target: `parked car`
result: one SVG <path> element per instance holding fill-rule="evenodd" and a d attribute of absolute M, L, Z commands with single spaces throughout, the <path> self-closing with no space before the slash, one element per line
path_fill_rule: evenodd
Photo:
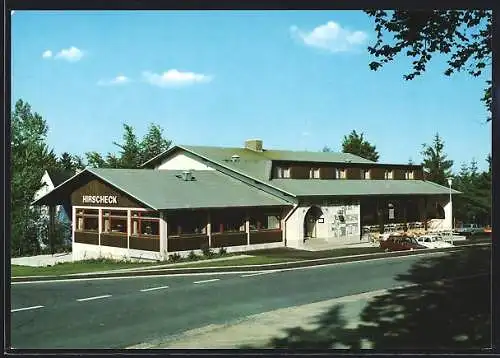
<path fill-rule="evenodd" d="M 451 247 L 455 246 L 448 242 L 441 240 L 437 237 L 432 235 L 423 235 L 416 238 L 417 242 L 421 245 L 426 247 L 427 248 L 439 248 Z"/>
<path fill-rule="evenodd" d="M 484 228 L 480 227 L 476 224 L 465 224 L 460 228 L 455 229 L 455 232 L 461 235 L 472 236 L 480 233 L 484 233 Z"/>
<path fill-rule="evenodd" d="M 426 247 L 418 243 L 416 239 L 411 237 L 403 236 L 390 236 L 385 240 L 380 242 L 380 248 L 386 251 L 401 251 L 418 249 L 422 249 L 426 248 Z"/>

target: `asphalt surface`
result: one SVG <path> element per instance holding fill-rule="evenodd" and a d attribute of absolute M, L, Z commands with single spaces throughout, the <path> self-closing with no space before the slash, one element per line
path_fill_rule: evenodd
<path fill-rule="evenodd" d="M 16 284 L 11 284 L 11 346 L 15 348 L 124 348 L 211 324 L 229 323 L 243 317 L 282 308 L 306 304 L 371 291 L 399 286 L 403 283 L 396 280 L 396 276 L 405 272 L 422 257 L 408 256 L 395 258 L 332 265 L 261 274 L 211 274 L 191 276 L 145 277 L 67 282 L 40 282 Z M 446 253 L 432 254 L 436 257 Z"/>

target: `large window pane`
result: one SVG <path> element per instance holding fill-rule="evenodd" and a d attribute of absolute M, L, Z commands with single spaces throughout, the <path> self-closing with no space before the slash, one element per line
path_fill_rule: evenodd
<path fill-rule="evenodd" d="M 93 231 L 98 232 L 98 210 L 88 209 L 77 209 L 76 220 L 76 231 Z"/>
<path fill-rule="evenodd" d="M 167 213 L 167 228 L 169 236 L 174 236 L 186 234 L 206 234 L 207 216 L 206 212 L 195 212 L 188 211 L 181 213 Z"/>
<path fill-rule="evenodd" d="M 250 230 L 254 230 L 275 229 L 280 229 L 281 224 L 280 220 L 281 220 L 280 216 L 276 214 L 260 213 L 253 213 L 250 218 Z"/>
<path fill-rule="evenodd" d="M 212 233 L 229 232 L 245 232 L 246 218 L 246 213 L 242 210 L 235 209 L 230 211 L 221 211 L 213 213 L 212 218 Z"/>

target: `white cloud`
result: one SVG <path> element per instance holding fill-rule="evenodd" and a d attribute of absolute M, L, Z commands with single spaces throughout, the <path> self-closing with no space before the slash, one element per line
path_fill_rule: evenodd
<path fill-rule="evenodd" d="M 14 15 L 15 14 L 15 10 L 11 10 L 11 15 Z"/>
<path fill-rule="evenodd" d="M 51 58 L 53 54 L 51 50 L 47 50 L 42 53 L 42 58 Z"/>
<path fill-rule="evenodd" d="M 152 85 L 163 87 L 183 86 L 198 83 L 207 83 L 211 81 L 214 77 L 208 75 L 191 72 L 182 72 L 175 69 L 171 69 L 161 74 L 153 73 L 149 71 L 144 71 L 143 76 L 144 80 Z"/>
<path fill-rule="evenodd" d="M 130 79 L 127 77 L 123 75 L 118 75 L 118 76 L 110 80 L 99 80 L 97 84 L 100 86 L 104 86 L 121 85 L 125 84 L 130 82 Z"/>
<path fill-rule="evenodd" d="M 71 62 L 75 62 L 80 60 L 83 56 L 84 55 L 83 51 L 79 49 L 73 46 L 67 49 L 63 49 L 55 55 L 55 58 L 59 59 L 63 59 Z"/>
<path fill-rule="evenodd" d="M 364 44 L 368 38 L 367 34 L 362 31 L 352 31 L 342 27 L 337 22 L 330 21 L 325 24 L 318 26 L 309 32 L 301 30 L 296 26 L 292 26 L 290 29 L 292 36 L 300 40 L 305 44 L 309 46 L 333 52 L 344 52 L 354 50 L 358 46 Z"/>

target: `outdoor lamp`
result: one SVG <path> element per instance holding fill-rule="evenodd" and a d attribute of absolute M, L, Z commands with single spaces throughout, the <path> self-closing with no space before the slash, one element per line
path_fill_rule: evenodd
<path fill-rule="evenodd" d="M 449 193 L 450 207 L 451 205 L 450 212 L 451 219 L 450 234 L 451 242 L 453 245 L 453 223 L 452 204 L 452 193 L 451 189 L 452 181 L 452 177 L 447 178 L 447 179 L 449 187 Z"/>

